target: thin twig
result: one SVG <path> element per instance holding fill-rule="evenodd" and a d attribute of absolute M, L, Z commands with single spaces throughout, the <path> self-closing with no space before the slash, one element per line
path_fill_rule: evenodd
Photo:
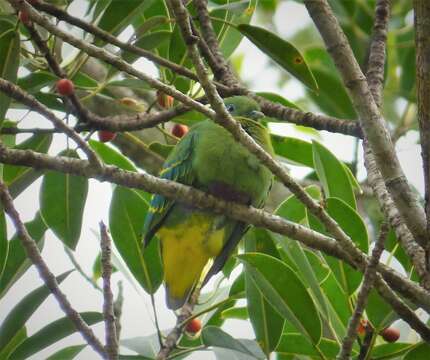
<path fill-rule="evenodd" d="M 105 324 L 105 339 L 106 343 L 105 347 L 107 356 L 109 360 L 114 360 L 118 358 L 118 341 L 116 332 L 114 308 L 113 293 L 111 287 L 112 264 L 111 263 L 111 244 L 112 242 L 105 224 L 101 221 L 99 224 L 101 237 L 101 261 L 103 284 L 103 295 L 104 301 L 103 308 L 103 312 Z"/>
<path fill-rule="evenodd" d="M 366 268 L 360 290 L 357 299 L 354 311 L 348 322 L 348 327 L 339 352 L 337 358 L 339 360 L 345 360 L 350 359 L 352 347 L 357 335 L 357 329 L 364 310 L 367 303 L 367 299 L 374 284 L 376 273 L 376 268 L 384 248 L 384 244 L 389 228 L 386 223 L 383 223 L 380 229 L 380 233 L 375 243 L 370 260 Z"/>
<path fill-rule="evenodd" d="M 12 198 L 6 185 L 0 179 L 0 197 L 5 211 L 11 219 L 16 229 L 19 238 L 25 250 L 28 257 L 36 268 L 40 276 L 57 301 L 60 307 L 71 321 L 89 345 L 99 354 L 105 359 L 107 358 L 104 347 L 94 334 L 90 327 L 88 326 L 77 311 L 72 306 L 65 295 L 60 289 L 55 277 L 51 272 L 42 257 L 35 241 L 30 236 L 17 211 L 14 206 Z"/>

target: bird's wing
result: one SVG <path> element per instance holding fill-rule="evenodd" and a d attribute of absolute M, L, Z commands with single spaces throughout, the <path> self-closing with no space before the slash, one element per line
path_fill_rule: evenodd
<path fill-rule="evenodd" d="M 160 178 L 179 182 L 186 185 L 192 185 L 195 178 L 192 168 L 192 158 L 195 140 L 197 133 L 195 132 L 189 132 L 176 146 L 166 161 L 160 173 Z M 170 211 L 175 201 L 170 200 L 161 195 L 154 194 L 152 198 L 149 210 L 144 223 L 144 246 L 147 246 L 154 235 L 163 223 L 166 217 Z"/>

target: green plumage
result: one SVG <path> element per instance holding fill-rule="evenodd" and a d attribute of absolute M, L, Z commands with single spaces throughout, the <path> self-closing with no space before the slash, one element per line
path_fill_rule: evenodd
<path fill-rule="evenodd" d="M 226 217 L 197 209 L 165 198 L 159 195 L 153 195 L 151 206 L 144 225 L 144 241 L 146 246 L 156 233 L 161 241 L 167 304 L 169 308 L 176 309 L 183 305 L 200 279 L 203 268 L 211 257 L 216 259 L 202 283 L 205 283 L 221 269 L 247 229 L 246 224 Z M 165 162 L 160 177 L 192 186 L 224 199 L 258 207 L 263 205 L 270 189 L 273 178 L 269 170 L 261 164 L 257 158 L 235 140 L 227 130 L 210 120 L 205 120 L 192 127 L 186 136 L 178 143 Z M 258 104 L 251 99 L 241 96 L 224 99 L 226 106 L 229 111 L 255 141 L 267 151 L 273 153 L 267 129 L 257 121 L 264 115 L 259 110 Z"/>

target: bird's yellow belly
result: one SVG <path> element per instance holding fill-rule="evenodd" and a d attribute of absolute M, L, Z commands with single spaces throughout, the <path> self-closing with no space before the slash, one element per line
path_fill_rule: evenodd
<path fill-rule="evenodd" d="M 214 219 L 214 215 L 197 213 L 185 218 L 183 222 L 170 227 L 161 227 L 157 233 L 161 241 L 162 247 L 162 255 L 164 271 L 164 280 L 169 289 L 170 295 L 176 298 L 182 298 L 191 288 L 195 286 L 202 276 L 202 272 L 208 261 L 220 253 L 224 244 L 224 227 L 213 231 L 212 226 Z"/>

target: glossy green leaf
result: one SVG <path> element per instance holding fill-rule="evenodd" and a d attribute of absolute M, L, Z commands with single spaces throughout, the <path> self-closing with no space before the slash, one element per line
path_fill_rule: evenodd
<path fill-rule="evenodd" d="M 150 17 L 141 24 L 136 30 L 136 35 L 139 37 L 152 30 L 159 27 L 159 26 L 164 24 L 168 24 L 169 20 L 169 18 L 165 16 L 159 15 L 158 16 L 154 16 Z"/>
<path fill-rule="evenodd" d="M 403 360 L 427 360 L 430 352 L 430 346 L 428 343 L 422 342 L 417 346 L 413 349 L 408 352 L 404 357 Z"/>
<path fill-rule="evenodd" d="M 155 359 L 160 347 L 158 339 L 157 334 L 152 334 L 150 335 L 124 339 L 120 340 L 120 345 L 130 350 L 135 352 L 140 355 L 144 356 L 148 359 Z"/>
<path fill-rule="evenodd" d="M 31 264 L 21 243 L 21 241 L 16 234 L 15 234 L 9 242 L 9 253 L 2 276 L 0 278 L 0 299 L 4 296 L 7 291 L 21 276 L 28 268 Z M 33 220 L 25 224 L 27 230 L 31 236 L 36 242 L 40 250 L 43 248 L 43 236 L 47 228 L 38 212 Z"/>
<path fill-rule="evenodd" d="M 83 177 L 51 171 L 48 171 L 44 176 L 42 183 L 40 194 L 40 208 L 42 216 L 49 227 L 55 234 L 65 245 L 74 250 L 80 238 L 83 214 L 88 190 L 88 179 Z M 77 152 L 71 150 L 67 150 L 60 153 L 59 156 L 73 157 L 78 158 Z"/>
<path fill-rule="evenodd" d="M 248 275 L 245 267 L 245 278 L 246 292 L 248 311 L 257 341 L 268 359 L 270 354 L 276 347 L 281 336 L 284 324 L 284 319 L 268 302 L 255 284 L 250 275 Z M 274 257 L 279 258 L 279 254 L 271 237 L 267 230 L 259 228 L 254 228 L 246 235 L 245 244 L 245 250 L 248 252 L 257 252 L 269 255 Z"/>
<path fill-rule="evenodd" d="M 5 164 L 3 168 L 3 178 L 10 191 L 12 196 L 15 197 L 21 193 L 25 189 L 39 177 L 44 173 L 42 171 L 33 169 L 29 167 L 10 165 Z M 34 135 L 14 147 L 15 149 L 24 150 L 32 150 L 36 152 L 45 153 L 48 151 L 52 141 L 52 134 L 42 134 L 40 135 Z"/>
<path fill-rule="evenodd" d="M 98 88 L 99 86 L 98 82 L 94 79 L 85 73 L 79 72 L 72 79 L 73 82 L 76 88 L 78 88 L 90 90 L 94 90 Z"/>
<path fill-rule="evenodd" d="M 311 91 L 307 91 L 308 96 L 309 95 L 322 111 L 329 115 L 339 117 L 345 119 L 358 119 L 352 103 L 340 79 L 335 75 L 336 74 L 313 66 L 312 71 L 316 78 L 320 89 L 319 94 Z"/>
<path fill-rule="evenodd" d="M 173 145 L 169 145 L 163 144 L 159 142 L 153 142 L 148 145 L 149 149 L 159 155 L 164 159 L 166 159 L 174 147 Z"/>
<path fill-rule="evenodd" d="M 34 93 L 39 91 L 43 88 L 47 86 L 53 85 L 53 84 L 58 78 L 50 72 L 41 70 L 32 72 L 26 76 L 18 79 L 18 86 L 30 93 Z"/>
<path fill-rule="evenodd" d="M 142 252 L 143 243 L 141 238 L 144 222 L 148 208 L 148 202 L 142 197 L 138 191 L 133 190 L 119 186 L 117 186 L 114 191 L 110 207 L 109 222 L 114 243 L 125 263 L 135 278 L 146 291 L 150 293 L 154 293 L 160 285 L 162 280 L 162 268 L 160 256 L 159 245 L 158 239 L 153 239 L 145 250 Z"/>
<path fill-rule="evenodd" d="M 366 309 L 366 313 L 370 322 L 374 328 L 376 332 L 378 332 L 388 326 L 399 317 L 392 309 L 391 306 L 386 303 L 376 291 L 377 290 L 372 289 L 368 297 Z"/>
<path fill-rule="evenodd" d="M 64 338 L 76 332 L 77 331 L 71 320 L 66 316 L 47 325 L 25 340 L 20 344 L 10 356 L 11 359 L 18 360 L 25 359 Z M 79 314 L 88 325 L 92 325 L 101 322 L 103 319 L 103 314 L 96 312 L 85 312 Z"/>
<path fill-rule="evenodd" d="M 282 39 L 275 34 L 265 29 L 259 27 L 243 24 L 242 24 L 237 27 L 239 31 L 240 31 L 261 50 L 284 69 L 300 81 L 311 90 L 318 92 L 318 86 L 315 78 L 300 52 L 290 43 Z"/>
<path fill-rule="evenodd" d="M 7 237 L 7 229 L 6 224 L 5 213 L 3 208 L 0 204 L 0 280 L 1 278 L 6 265 L 8 256 L 9 248 L 9 243 Z"/>
<path fill-rule="evenodd" d="M 322 333 L 321 322 L 320 318 L 313 301 L 302 282 L 297 276 L 292 269 L 279 260 L 264 254 L 252 253 L 237 256 L 238 258 L 247 265 L 247 270 L 250 276 L 269 303 L 301 333 L 315 344 L 319 342 Z"/>
<path fill-rule="evenodd" d="M 373 348 L 371 353 L 372 359 L 379 360 L 397 359 L 404 354 L 409 351 L 417 347 L 417 344 L 397 342 L 395 343 L 387 343 L 378 345 Z"/>
<path fill-rule="evenodd" d="M 323 337 L 317 347 L 312 345 L 305 337 L 298 333 L 285 333 L 282 337 L 280 342 L 275 352 L 285 355 L 289 355 L 304 356 L 312 358 L 321 359 L 321 354 L 323 354 L 326 359 L 335 359 L 337 354 L 339 350 L 339 345 L 334 341 Z"/>
<path fill-rule="evenodd" d="M 236 351 L 244 354 L 252 358 L 257 359 L 265 359 L 264 355 L 255 343 L 255 346 L 251 346 L 250 341 L 238 340 L 235 339 L 225 332 L 218 327 L 214 326 L 206 326 L 203 330 L 201 335 L 204 345 L 208 346 L 223 348 Z"/>
<path fill-rule="evenodd" d="M 73 360 L 87 345 L 83 344 L 85 345 L 76 345 L 68 347 L 65 348 L 58 351 L 52 355 L 47 358 L 46 360 Z"/>
<path fill-rule="evenodd" d="M 8 343 L 5 347 L 1 348 L 0 349 L 0 359 L 5 360 L 9 359 L 9 355 L 14 351 L 16 347 L 24 341 L 27 337 L 27 331 L 25 326 L 20 329 Z"/>
<path fill-rule="evenodd" d="M 51 93 L 38 92 L 34 94 L 33 95 L 36 99 L 47 107 L 52 110 L 56 110 L 58 111 L 65 112 L 66 110 L 63 102 L 62 102 L 57 94 Z"/>
<path fill-rule="evenodd" d="M 234 319 L 245 320 L 249 319 L 248 307 L 232 307 L 221 312 L 221 317 L 224 319 Z"/>
<path fill-rule="evenodd" d="M 271 139 L 273 148 L 276 154 L 285 158 L 292 162 L 294 164 L 302 165 L 310 167 L 313 167 L 312 144 L 297 138 L 280 136 L 279 135 L 271 134 Z"/>
<path fill-rule="evenodd" d="M 112 147 L 102 142 L 93 140 L 89 140 L 90 147 L 94 150 L 104 163 L 109 165 L 113 165 L 125 170 L 132 171 L 137 171 L 135 167 L 130 160 Z"/>
<path fill-rule="evenodd" d="M 19 65 L 20 43 L 19 35 L 15 28 L 13 22 L 1 19 L 0 20 L 0 77 L 13 83 L 15 83 L 17 79 L 17 74 Z M 2 92 L 0 94 L 0 127 L 4 119 L 10 104 L 11 98 Z"/>
<path fill-rule="evenodd" d="M 51 293 L 50 289 L 45 285 L 42 286 L 34 290 L 27 295 L 19 302 L 15 306 L 6 317 L 0 327 L 0 349 L 6 346 L 17 333 L 25 324 L 27 321 L 41 304 Z M 68 271 L 57 277 L 57 282 L 60 283 L 72 272 Z"/>
<path fill-rule="evenodd" d="M 313 153 L 313 157 L 315 168 L 325 193 L 325 197 L 336 197 L 341 199 L 354 209 L 356 209 L 356 202 L 351 182 L 349 177 L 341 162 L 325 147 L 316 141 L 312 141 Z"/>
<path fill-rule="evenodd" d="M 166 43 L 170 40 L 172 34 L 168 31 L 158 31 L 156 32 L 152 32 L 148 34 L 144 35 L 137 39 L 138 40 L 132 44 L 139 48 L 146 50 L 152 50 Z M 140 57 L 137 54 L 128 52 L 123 52 L 121 56 L 123 60 L 129 63 L 132 63 Z"/>
<path fill-rule="evenodd" d="M 280 104 L 287 107 L 293 108 L 299 110 L 301 110 L 299 106 L 298 106 L 294 103 L 286 99 L 280 95 L 275 93 L 267 92 L 257 92 L 256 95 L 260 96 L 272 102 Z"/>

